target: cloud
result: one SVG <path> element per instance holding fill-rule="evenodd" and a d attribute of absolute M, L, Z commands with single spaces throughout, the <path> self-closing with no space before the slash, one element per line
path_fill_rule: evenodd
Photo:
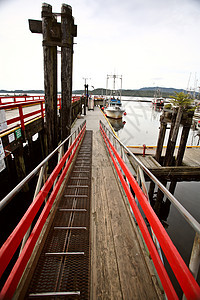
<path fill-rule="evenodd" d="M 82 77 L 92 77 L 91 84 L 97 87 L 105 87 L 107 74 L 115 71 L 123 75 L 123 88 L 138 88 L 143 86 L 152 85 L 156 77 L 162 85 L 170 86 L 185 87 L 190 72 L 196 72 L 200 69 L 199 56 L 199 33 L 200 21 L 199 17 L 200 7 L 199 1 L 191 0 L 170 0 L 166 1 L 154 0 L 68 0 L 68 4 L 72 6 L 73 15 L 78 26 L 78 35 L 75 39 L 74 52 L 74 88 L 79 89 L 84 85 Z M 1 85 L 13 86 L 15 88 L 21 88 L 29 83 L 35 88 L 43 86 L 43 60 L 42 37 L 31 33 L 28 28 L 28 18 L 41 20 L 41 12 L 42 0 L 9 0 L 0 2 L 1 7 L 0 14 L 0 25 L 3 29 L 0 33 L 0 41 L 3 46 L 0 50 L 0 59 L 1 67 L 4 71 L 0 74 Z M 49 0 L 54 12 L 60 12 L 63 0 Z M 31 70 L 27 78 L 27 69 Z"/>

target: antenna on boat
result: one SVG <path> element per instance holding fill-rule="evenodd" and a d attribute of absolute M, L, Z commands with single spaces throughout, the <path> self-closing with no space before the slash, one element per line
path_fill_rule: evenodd
<path fill-rule="evenodd" d="M 107 75 L 106 88 L 106 96 L 107 98 L 108 88 L 108 82 L 109 78 L 113 78 L 113 90 L 111 90 L 111 94 L 115 93 L 116 89 L 116 80 L 117 78 L 120 79 L 121 83 L 121 88 L 119 89 L 119 93 L 120 99 L 121 101 L 122 87 L 122 75 L 118 75 L 114 74 L 115 75 Z"/>

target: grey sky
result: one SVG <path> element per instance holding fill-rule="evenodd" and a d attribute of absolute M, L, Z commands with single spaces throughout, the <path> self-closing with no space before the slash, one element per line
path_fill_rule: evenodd
<path fill-rule="evenodd" d="M 200 85 L 199 78 L 200 62 L 199 53 L 200 43 L 198 38 L 200 25 L 200 1 L 194 0 L 126 0 L 122 1 L 116 0 L 70 0 L 65 3 L 72 6 L 73 15 L 78 26 L 78 35 L 75 39 L 74 54 L 73 89 L 79 89 L 83 87 L 85 77 L 92 79 L 87 82 L 96 88 L 106 86 L 106 74 L 118 73 L 123 75 L 123 88 L 132 89 L 147 86 L 159 85 L 168 87 L 187 88 L 189 78 L 191 73 L 189 88 Z M 43 67 L 42 36 L 30 32 L 28 28 L 28 18 L 41 19 L 41 6 L 44 1 L 36 0 L 0 0 L 0 70 L 0 89 L 43 89 Z M 46 2 L 51 4 L 54 12 L 60 12 L 63 0 L 50 0 Z M 199 82 L 195 84 L 195 75 Z"/>

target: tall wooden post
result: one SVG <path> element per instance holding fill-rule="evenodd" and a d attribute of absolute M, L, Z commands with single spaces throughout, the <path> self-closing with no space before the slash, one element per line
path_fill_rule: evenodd
<path fill-rule="evenodd" d="M 72 9 L 70 5 L 63 4 L 61 10 L 61 87 L 62 91 L 61 106 L 61 139 L 63 140 L 70 135 L 71 129 L 71 114 L 72 106 L 71 108 L 72 90 L 72 68 L 73 46 L 73 33 L 72 35 L 73 25 Z"/>
<path fill-rule="evenodd" d="M 180 143 L 179 147 L 176 161 L 175 165 L 178 166 L 179 166 L 183 163 L 182 162 L 184 155 L 186 146 L 189 133 L 191 125 L 191 124 L 187 126 L 185 126 L 183 127 Z"/>
<path fill-rule="evenodd" d="M 57 136 L 58 138 L 57 129 L 57 70 L 57 47 L 56 43 L 53 43 L 51 39 L 53 26 L 56 21 L 52 13 L 52 6 L 43 2 L 42 9 L 42 22 L 43 44 L 44 66 L 44 76 L 45 98 L 46 124 L 47 128 L 48 150 L 49 153 L 53 151 L 57 147 L 58 143 Z"/>
<path fill-rule="evenodd" d="M 165 137 L 166 130 L 167 126 L 167 123 L 162 120 L 162 118 L 160 118 L 160 128 L 158 140 L 156 151 L 155 159 L 160 163 L 161 161 L 161 157 L 163 146 L 164 141 Z"/>
<path fill-rule="evenodd" d="M 42 21 L 29 19 L 29 27 L 32 33 L 43 33 L 44 65 L 44 74 L 45 96 L 46 123 L 48 146 L 48 152 L 52 152 L 57 147 L 58 141 L 58 127 L 57 104 L 57 46 L 61 46 L 61 62 L 62 64 L 61 68 L 62 92 L 61 115 L 61 138 L 64 139 L 70 134 L 71 124 L 71 107 L 72 85 L 72 68 L 73 46 L 73 37 L 77 36 L 77 27 L 74 23 L 74 19 L 72 16 L 72 8 L 68 5 L 62 5 L 62 10 L 61 14 L 57 14 L 52 13 L 52 6 L 45 3 L 42 6 Z M 57 23 L 56 16 L 61 15 L 61 23 Z"/>

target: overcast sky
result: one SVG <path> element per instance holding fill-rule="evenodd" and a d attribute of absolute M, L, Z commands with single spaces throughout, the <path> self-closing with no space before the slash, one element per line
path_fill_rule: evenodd
<path fill-rule="evenodd" d="M 133 89 L 150 86 L 157 86 L 181 88 L 194 88 L 195 85 L 200 86 L 200 40 L 199 36 L 200 24 L 200 0 L 94 0 L 69 0 L 65 3 L 72 6 L 72 13 L 78 28 L 78 34 L 74 41 L 74 57 L 73 80 L 73 89 L 82 89 L 84 85 L 84 78 L 92 78 L 88 80 L 89 87 L 106 87 L 106 75 L 115 73 L 123 76 L 123 89 Z M 30 33 L 28 26 L 28 19 L 41 20 L 41 6 L 44 1 L 36 0 L 0 0 L 0 89 L 44 89 L 43 70 L 43 60 L 42 35 Z M 63 1 L 57 0 L 50 0 L 46 2 L 51 4 L 54 12 L 60 12 Z M 58 86 L 60 91 L 60 76 Z M 58 53 L 58 62 L 61 57 Z"/>

